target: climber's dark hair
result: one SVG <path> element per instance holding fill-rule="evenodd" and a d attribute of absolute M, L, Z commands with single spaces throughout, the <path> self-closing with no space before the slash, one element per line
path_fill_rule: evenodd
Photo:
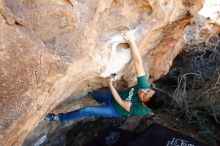
<path fill-rule="evenodd" d="M 160 108 L 164 103 L 164 101 L 160 95 L 155 91 L 155 95 L 154 93 L 153 97 L 151 97 L 149 101 L 145 102 L 144 104 L 148 107 L 155 110 Z"/>

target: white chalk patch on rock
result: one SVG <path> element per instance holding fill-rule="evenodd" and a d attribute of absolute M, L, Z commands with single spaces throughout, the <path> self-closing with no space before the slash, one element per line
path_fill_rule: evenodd
<path fill-rule="evenodd" d="M 109 44 L 110 44 L 112 51 L 111 49 L 111 54 L 108 62 L 106 66 L 103 70 L 100 76 L 104 78 L 110 76 L 112 74 L 117 74 L 122 70 L 123 70 L 127 63 L 130 61 L 131 57 L 130 47 L 129 46 L 121 35 L 115 35 L 106 43 Z"/>

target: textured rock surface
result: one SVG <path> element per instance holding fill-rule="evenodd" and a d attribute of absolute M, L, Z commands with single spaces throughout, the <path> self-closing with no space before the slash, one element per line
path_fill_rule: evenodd
<path fill-rule="evenodd" d="M 171 65 L 173 59 L 182 48 L 183 40 L 179 40 L 185 27 L 191 22 L 191 18 L 196 15 L 203 3 L 199 0 L 192 1 L 188 0 L 177 1 L 175 0 L 143 0 L 137 1 L 131 0 L 127 1 L 103 0 L 87 1 L 81 0 L 77 1 L 71 0 L 0 0 L 0 112 L 0 145 L 20 145 L 28 133 L 33 129 L 44 114 L 50 111 L 69 96 L 76 98 L 90 90 L 107 85 L 99 75 L 105 70 L 112 52 L 112 44 L 106 45 L 110 38 L 115 36 L 126 30 L 133 30 L 136 36 L 138 45 L 145 62 L 149 63 L 150 75 L 156 79 L 167 73 Z M 133 63 L 131 62 L 121 71 L 125 80 L 129 82 L 134 82 L 134 70 Z"/>
<path fill-rule="evenodd" d="M 210 35 L 216 32 L 220 32 L 220 11 L 219 13 L 220 7 L 220 1 L 218 0 L 206 0 L 204 4 L 202 9 L 201 9 L 196 17 L 194 17 L 192 24 L 186 28 L 184 36 L 183 36 L 185 40 L 187 45 L 197 45 L 203 43 L 207 40 Z"/>

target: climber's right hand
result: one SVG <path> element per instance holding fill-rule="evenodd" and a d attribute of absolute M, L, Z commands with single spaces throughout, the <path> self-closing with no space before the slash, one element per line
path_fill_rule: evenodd
<path fill-rule="evenodd" d="M 131 32 L 127 31 L 128 32 L 123 32 L 122 35 L 125 40 L 131 43 L 135 42 L 135 38 L 133 34 Z"/>

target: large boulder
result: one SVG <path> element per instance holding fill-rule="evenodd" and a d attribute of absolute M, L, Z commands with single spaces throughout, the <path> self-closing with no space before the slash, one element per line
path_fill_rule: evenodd
<path fill-rule="evenodd" d="M 123 75 L 124 80 L 131 83 L 135 81 L 135 71 L 129 49 L 120 35 L 122 31 L 132 31 L 136 37 L 136 41 L 144 60 L 145 64 L 148 64 L 150 76 L 154 79 L 157 79 L 168 72 L 174 58 L 182 50 L 183 39 L 180 39 L 185 27 L 190 24 L 191 20 L 197 13 L 202 6 L 203 1 L 199 0 L 182 0 L 178 1 L 174 0 L 97 0 L 88 1 L 80 0 L 77 1 L 71 0 L 0 0 L 0 112 L 0 145 L 20 145 L 29 132 L 35 127 L 40 119 L 64 100 L 70 96 L 77 98 L 80 94 L 84 94 L 89 91 L 107 85 L 103 78 L 113 73 L 119 73 Z"/>

